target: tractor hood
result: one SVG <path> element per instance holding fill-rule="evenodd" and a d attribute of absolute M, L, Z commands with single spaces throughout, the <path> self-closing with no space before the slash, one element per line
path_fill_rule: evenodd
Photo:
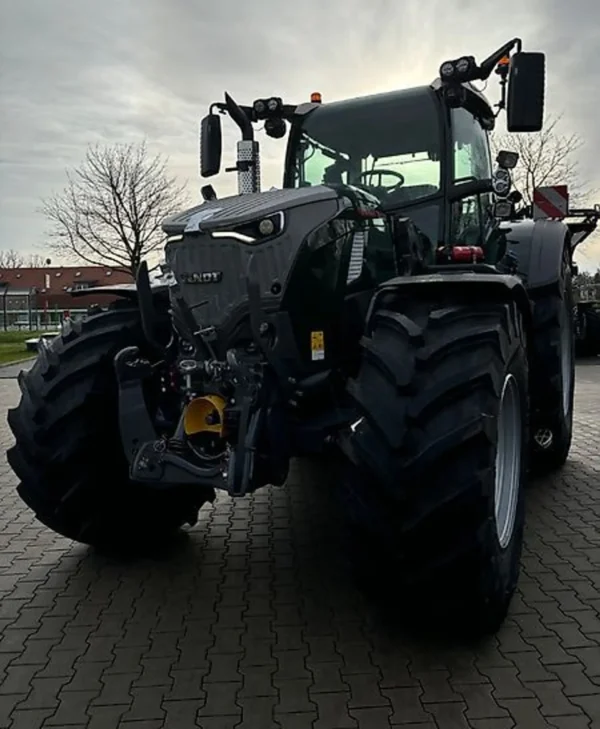
<path fill-rule="evenodd" d="M 248 311 L 249 282 L 251 277 L 259 289 L 262 308 L 279 311 L 299 256 L 303 249 L 319 249 L 334 238 L 349 235 L 352 228 L 352 210 L 378 207 L 377 199 L 354 188 L 317 186 L 309 188 L 276 190 L 210 201 L 174 216 L 163 222 L 163 229 L 169 237 L 165 250 L 166 263 L 172 274 L 171 297 L 185 302 L 199 328 L 214 327 L 225 348 L 230 340 L 228 332 L 236 330 Z M 330 228 L 333 220 L 350 211 L 350 218 Z"/>
<path fill-rule="evenodd" d="M 334 201 L 339 198 L 339 194 L 335 189 L 325 186 L 309 187 L 311 188 L 271 190 L 265 192 L 231 196 L 205 203 L 170 217 L 163 222 L 162 229 L 169 236 L 181 235 L 187 233 L 235 228 L 264 218 L 289 208 L 293 208 L 327 200 Z"/>

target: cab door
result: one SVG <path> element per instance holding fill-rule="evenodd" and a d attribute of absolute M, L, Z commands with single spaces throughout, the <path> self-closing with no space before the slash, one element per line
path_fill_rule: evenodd
<path fill-rule="evenodd" d="M 492 163 L 488 135 L 476 117 L 465 108 L 451 109 L 452 157 L 452 182 L 457 183 L 476 180 L 485 180 L 492 178 Z M 450 232 L 450 241 L 455 244 L 484 246 L 493 223 L 492 207 L 493 201 L 492 192 L 473 195 L 453 203 L 451 207 Z"/>

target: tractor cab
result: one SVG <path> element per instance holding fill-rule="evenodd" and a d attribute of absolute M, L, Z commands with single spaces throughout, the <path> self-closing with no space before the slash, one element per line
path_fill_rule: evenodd
<path fill-rule="evenodd" d="M 228 114 L 241 130 L 236 166 L 239 194 L 260 192 L 260 164 L 258 143 L 254 137 L 253 123 L 263 122 L 267 136 L 283 138 L 290 126 L 282 186 L 297 189 L 325 186 L 341 186 L 362 190 L 378 199 L 390 231 L 398 220 L 411 220 L 427 249 L 435 252 L 430 264 L 456 261 L 497 263 L 502 246 L 497 244 L 500 223 L 510 205 L 506 202 L 511 188 L 509 169 L 516 164 L 517 156 L 506 152 L 499 154 L 497 169 L 493 169 L 488 136 L 500 111 L 506 109 L 508 132 L 538 131 L 542 126 L 546 59 L 542 53 L 524 53 L 519 38 L 505 44 L 478 65 L 471 55 L 441 64 L 439 77 L 431 85 L 323 104 L 320 94 L 313 94 L 310 102 L 291 107 L 277 97 L 258 99 L 250 107 L 240 106 L 226 93 L 224 103 L 213 103 L 201 126 L 201 176 L 209 177 L 220 171 L 221 141 L 220 114 Z M 487 80 L 494 71 L 500 77 L 501 97 L 496 112 L 473 83 Z M 217 195 L 210 185 L 202 189 L 205 200 L 213 200 Z"/>
<path fill-rule="evenodd" d="M 344 184 L 360 188 L 376 196 L 387 214 L 408 216 L 432 244 L 452 240 L 463 245 L 479 245 L 491 225 L 493 209 L 491 189 L 476 192 L 447 205 L 452 188 L 462 182 L 488 182 L 494 177 L 487 133 L 493 124 L 493 112 L 475 91 L 466 89 L 468 103 L 462 107 L 447 109 L 440 88 L 433 85 L 315 106 L 297 116 L 289 137 L 284 186 L 300 188 L 326 184 Z"/>
<path fill-rule="evenodd" d="M 416 224 L 433 242 L 439 239 L 440 212 L 444 189 L 443 168 L 443 121 L 433 88 L 424 87 L 315 106 L 303 114 L 298 114 L 289 137 L 284 180 L 284 187 L 307 187 L 332 184 L 349 185 L 363 189 L 378 198 L 386 211 L 410 208 Z"/>

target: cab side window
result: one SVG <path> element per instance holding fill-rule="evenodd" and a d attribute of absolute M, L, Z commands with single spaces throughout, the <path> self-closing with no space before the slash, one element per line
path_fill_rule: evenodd
<path fill-rule="evenodd" d="M 296 169 L 296 185 L 300 187 L 307 187 L 330 183 L 347 184 L 349 175 L 347 166 L 342 161 L 334 162 L 330 156 L 325 155 L 319 147 L 305 139 L 299 147 Z"/>
<path fill-rule="evenodd" d="M 476 118 L 468 111 L 462 108 L 451 110 L 451 118 L 453 134 L 453 156 L 454 168 L 453 181 L 457 182 L 469 179 L 489 179 L 492 175 L 492 163 L 487 135 Z M 485 237 L 485 231 L 491 220 L 492 195 L 488 193 L 467 198 L 455 203 L 452 210 L 452 239 L 457 243 L 465 245 L 479 245 Z"/>
<path fill-rule="evenodd" d="M 453 134 L 454 168 L 454 180 L 458 181 L 466 178 L 485 179 L 491 177 L 492 171 L 492 165 L 487 135 L 476 118 L 468 111 L 462 108 L 451 110 L 451 118 Z"/>

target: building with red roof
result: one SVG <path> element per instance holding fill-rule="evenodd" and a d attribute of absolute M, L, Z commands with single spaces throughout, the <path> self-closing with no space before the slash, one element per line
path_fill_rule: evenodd
<path fill-rule="evenodd" d="M 35 268 L 0 268 L 0 327 L 4 328 L 27 325 L 34 328 L 43 324 L 58 324 L 65 315 L 76 315 L 85 312 L 90 305 L 104 306 L 117 297 L 104 294 L 93 294 L 83 297 L 72 297 L 71 292 L 75 290 L 117 284 L 133 283 L 131 275 L 125 272 L 111 267 L 89 266 L 57 267 L 48 266 Z"/>

